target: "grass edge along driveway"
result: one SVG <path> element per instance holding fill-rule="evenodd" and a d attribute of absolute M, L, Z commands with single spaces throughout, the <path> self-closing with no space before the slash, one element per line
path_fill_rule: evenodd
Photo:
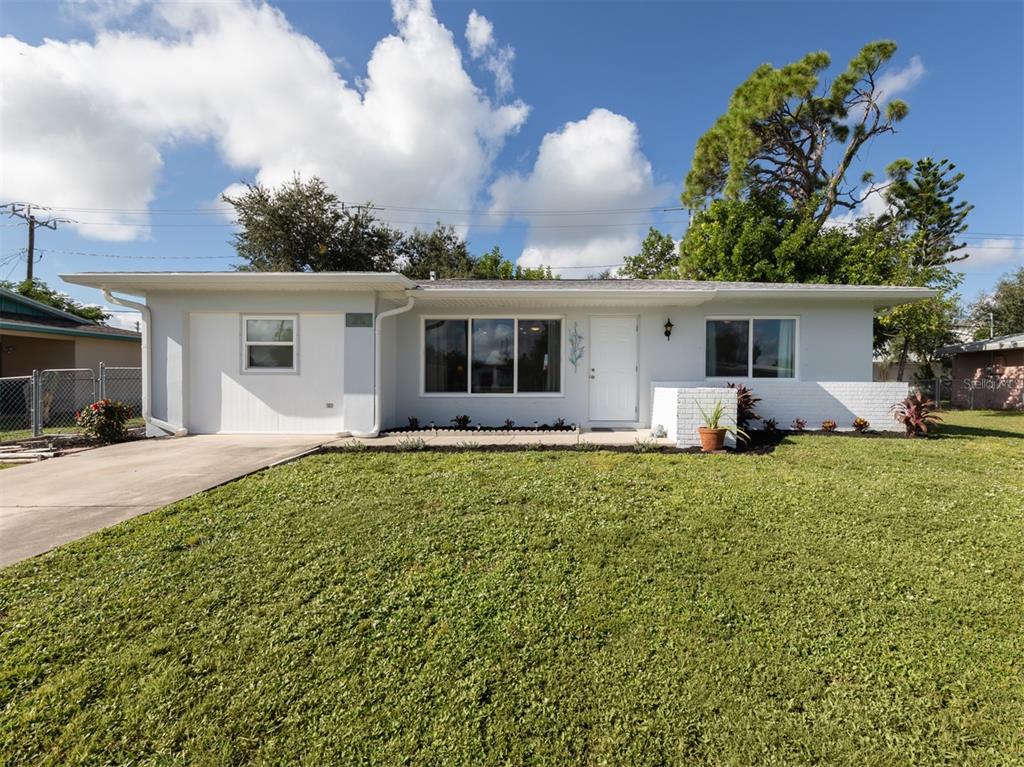
<path fill-rule="evenodd" d="M 157 511 L 0 573 L 0 763 L 7 764 L 862 764 L 1024 764 L 1024 415 L 953 414 L 944 439 L 915 441 L 799 436 L 767 456 L 706 456 L 581 452 L 345 454 L 318 456 L 265 472 Z"/>

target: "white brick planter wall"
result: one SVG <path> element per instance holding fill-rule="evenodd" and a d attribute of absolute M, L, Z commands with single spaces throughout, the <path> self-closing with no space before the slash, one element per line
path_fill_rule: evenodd
<path fill-rule="evenodd" d="M 736 412 L 736 394 L 735 390 L 710 387 L 674 389 L 676 412 L 674 433 L 669 434 L 679 447 L 691 447 L 700 445 L 698 428 L 706 424 L 701 408 L 709 415 L 720 401 L 725 409 L 723 425 L 735 426 Z M 726 446 L 735 446 L 735 437 L 731 434 L 726 435 Z"/>
<path fill-rule="evenodd" d="M 901 431 L 903 427 L 892 417 L 891 406 L 908 396 L 909 386 L 904 382 L 817 382 L 771 379 L 759 379 L 754 381 L 744 381 L 762 401 L 757 406 L 757 411 L 762 418 L 775 418 L 780 429 L 787 429 L 795 418 L 807 420 L 807 429 L 818 429 L 825 419 L 835 420 L 840 430 L 850 430 L 853 419 L 861 416 L 869 421 L 872 429 L 880 431 Z M 727 388 L 725 383 L 715 384 L 704 381 L 652 383 L 652 427 L 665 420 L 670 400 L 683 396 L 674 392 Z M 664 424 L 671 437 L 677 436 Z"/>

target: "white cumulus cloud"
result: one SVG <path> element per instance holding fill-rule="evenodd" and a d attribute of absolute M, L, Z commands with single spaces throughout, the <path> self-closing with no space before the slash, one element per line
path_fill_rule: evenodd
<path fill-rule="evenodd" d="M 491 175 L 493 162 L 505 139 L 525 122 L 529 109 L 522 101 L 496 105 L 471 79 L 450 31 L 438 21 L 428 0 L 395 0 L 392 11 L 397 31 L 376 44 L 358 90 L 339 75 L 330 57 L 312 40 L 293 29 L 281 12 L 262 2 L 162 3 L 144 7 L 148 16 L 138 32 L 100 28 L 93 42 L 45 41 L 36 47 L 11 37 L 0 39 L 0 68 L 4 73 L 0 118 L 4 127 L 0 140 L 0 197 L 60 206 L 120 209 L 146 207 L 154 197 L 166 149 L 181 142 L 213 142 L 226 164 L 271 185 L 298 173 L 321 176 L 344 199 L 399 205 L 468 208 Z M 75 216 L 108 225 L 79 227 L 85 236 L 125 240 L 145 235 L 146 229 L 128 225 L 147 219 L 121 213 L 96 211 Z M 96 16 L 105 23 L 120 4 L 103 1 Z M 134 14 L 138 4 L 124 3 Z"/>
<path fill-rule="evenodd" d="M 958 267 L 963 270 L 980 269 L 996 266 L 1012 266 L 1024 264 L 1024 241 L 1007 238 L 982 239 L 979 243 L 970 244 L 959 250 L 952 252 L 959 257 L 967 253 L 967 258 L 958 263 Z"/>
<path fill-rule="evenodd" d="M 625 257 L 636 253 L 647 227 L 642 223 L 652 214 L 641 212 L 620 214 L 610 213 L 563 215 L 543 214 L 550 211 L 605 211 L 652 207 L 664 204 L 672 193 L 672 185 L 655 183 L 651 165 L 641 150 L 638 126 L 625 117 L 605 109 L 595 109 L 583 120 L 568 123 L 543 137 L 534 166 L 527 174 L 504 174 L 490 188 L 493 211 L 514 211 L 514 217 L 527 221 L 529 225 L 525 248 L 518 262 L 525 266 L 549 265 L 567 276 L 582 276 L 622 262 Z"/>
<path fill-rule="evenodd" d="M 904 68 L 885 71 L 878 79 L 876 85 L 881 94 L 882 101 L 885 102 L 910 89 L 922 79 L 926 72 L 924 65 L 920 57 L 915 55 L 910 60 Z"/>
<path fill-rule="evenodd" d="M 515 56 L 514 49 L 510 46 L 498 46 L 494 36 L 493 25 L 489 20 L 474 9 L 469 14 L 465 35 L 469 47 L 471 59 L 483 59 L 483 66 L 494 76 L 496 93 L 499 98 L 504 98 L 513 90 L 512 66 Z"/>
<path fill-rule="evenodd" d="M 473 9 L 468 18 L 465 35 L 470 47 L 470 53 L 473 58 L 480 58 L 494 42 L 492 23 L 485 17 Z"/>

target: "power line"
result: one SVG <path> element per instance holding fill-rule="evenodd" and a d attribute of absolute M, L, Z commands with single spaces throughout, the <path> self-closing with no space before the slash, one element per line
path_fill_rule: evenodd
<path fill-rule="evenodd" d="M 649 226 L 679 223 L 687 223 L 683 218 L 659 221 L 619 221 L 615 223 L 569 223 L 551 224 L 519 223 L 482 223 L 471 221 L 441 221 L 449 226 L 464 226 L 471 228 L 503 229 L 508 228 L 553 229 L 573 229 L 612 228 L 626 226 Z M 230 226 L 238 226 L 238 222 L 208 223 L 133 223 L 113 221 L 75 221 L 78 226 L 119 226 L 128 228 L 132 227 L 141 229 L 153 227 L 162 228 L 222 228 Z M 397 224 L 411 224 L 421 226 L 433 226 L 438 221 L 414 221 L 396 218 L 382 218 L 380 223 Z"/>
<path fill-rule="evenodd" d="M 100 253 L 79 251 L 52 249 L 38 249 L 42 252 L 47 253 L 91 257 L 121 259 L 136 260 L 227 260 L 238 258 L 238 255 L 224 256 L 154 256 L 119 254 Z"/>
<path fill-rule="evenodd" d="M 35 216 L 32 203 L 10 203 L 0 207 L 0 209 L 6 208 L 9 216 L 22 219 L 26 222 L 28 229 L 28 239 L 26 251 L 26 282 L 31 283 L 33 279 L 35 230 L 39 227 L 56 230 L 58 223 L 72 223 L 69 219 L 59 218 L 50 218 L 40 219 Z"/>
<path fill-rule="evenodd" d="M 662 206 L 578 209 L 530 209 L 512 210 L 469 208 L 438 208 L 396 205 L 371 204 L 340 201 L 341 206 L 352 208 L 364 208 L 372 210 L 387 211 L 475 215 L 492 216 L 559 216 L 673 212 L 682 212 L 687 210 L 682 207 L 666 207 Z M 226 212 L 235 211 L 234 207 L 177 208 L 117 208 L 62 206 L 46 206 L 36 205 L 41 209 L 75 212 L 98 212 L 128 214 L 148 214 L 221 215 Z"/>

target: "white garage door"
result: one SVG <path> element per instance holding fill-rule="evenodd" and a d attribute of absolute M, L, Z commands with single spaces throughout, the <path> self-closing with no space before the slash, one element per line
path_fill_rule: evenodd
<path fill-rule="evenodd" d="M 242 315 L 235 313 L 191 313 L 189 317 L 189 378 L 188 429 L 194 433 L 300 433 L 329 434 L 342 431 L 343 359 L 344 315 L 340 313 L 306 313 L 295 315 L 294 371 L 242 371 Z"/>

